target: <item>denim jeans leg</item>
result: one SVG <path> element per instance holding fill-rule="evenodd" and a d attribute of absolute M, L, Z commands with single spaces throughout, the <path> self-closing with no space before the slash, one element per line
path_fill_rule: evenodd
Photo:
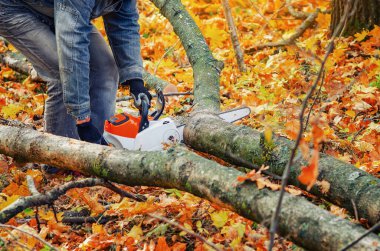
<path fill-rule="evenodd" d="M 90 46 L 89 50 L 90 56 L 90 92 L 91 114 L 91 119 L 93 123 L 99 130 L 102 134 L 104 129 L 104 121 L 114 115 L 115 111 L 116 94 L 118 85 L 119 77 L 117 66 L 115 60 L 109 47 L 106 42 L 97 29 L 94 26 L 90 36 Z"/>
<path fill-rule="evenodd" d="M 55 35 L 47 24 L 42 22 L 34 13 L 26 7 L 21 6 L 13 7 L 2 6 L 2 10 L 0 13 L 0 34 L 16 47 L 31 63 L 41 77 L 47 81 L 48 97 L 45 103 L 45 130 L 52 134 L 74 138 L 78 138 L 75 121 L 72 117 L 68 115 L 63 102 L 63 98 L 62 85 L 60 81 L 58 63 L 57 51 Z"/>
<path fill-rule="evenodd" d="M 74 118 L 68 114 L 63 101 L 63 92 L 58 63 L 58 58 L 55 34 L 52 32 L 51 27 L 42 22 L 35 14 L 34 12 L 24 7 L 3 7 L 0 12 L 0 34 L 16 47 L 23 54 L 27 57 L 41 77 L 47 81 L 48 85 L 48 97 L 45 103 L 45 130 L 50 133 L 54 134 L 78 139 L 78 136 Z M 102 132 L 104 128 L 104 121 L 113 115 L 115 111 L 115 103 L 118 79 L 118 73 L 116 64 L 113 56 L 107 44 L 94 26 L 90 35 L 90 44 L 89 48 L 90 56 L 90 98 L 92 113 L 91 118 L 96 127 Z"/>

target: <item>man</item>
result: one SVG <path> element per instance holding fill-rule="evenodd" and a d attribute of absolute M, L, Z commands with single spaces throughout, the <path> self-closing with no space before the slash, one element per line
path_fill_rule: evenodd
<path fill-rule="evenodd" d="M 114 114 L 117 83 L 130 86 L 131 93 L 138 99 L 144 98 L 150 102 L 151 97 L 144 85 L 142 78 L 143 69 L 140 48 L 138 14 L 135 0 L 0 0 L 0 35 L 4 37 L 29 59 L 36 70 L 48 83 L 48 98 L 45 105 L 45 131 L 58 135 L 75 138 L 94 143 L 101 143 L 104 121 Z M 96 28 L 91 24 L 90 20 L 102 15 L 112 52 Z"/>

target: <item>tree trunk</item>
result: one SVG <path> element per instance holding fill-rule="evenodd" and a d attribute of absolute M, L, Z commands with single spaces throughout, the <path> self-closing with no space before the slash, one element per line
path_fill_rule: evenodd
<path fill-rule="evenodd" d="M 38 162 L 82 172 L 89 175 L 95 175 L 116 182 L 132 186 L 140 185 L 179 189 L 209 200 L 222 206 L 227 207 L 245 217 L 268 226 L 271 216 L 276 206 L 279 192 L 263 189 L 259 190 L 255 184 L 248 182 L 241 184 L 237 183 L 237 177 L 245 174 L 234 169 L 225 167 L 178 147 L 158 152 L 144 152 L 121 150 L 43 133 L 26 128 L 21 128 L 6 126 L 0 126 L 0 153 L 5 154 L 23 162 Z M 319 250 L 338 250 L 357 238 L 366 231 L 362 228 L 333 215 L 309 202 L 304 198 L 286 194 L 284 200 L 279 223 L 279 234 L 308 249 Z M 361 250 L 376 250 L 376 247 L 380 247 L 380 238 L 372 233 L 355 246 Z M 2 211 L 0 215 L 0 221 L 4 222 L 11 217 Z"/>
<path fill-rule="evenodd" d="M 352 15 L 349 16 L 347 21 L 342 30 L 343 31 L 338 31 L 338 34 L 342 34 L 346 36 L 354 35 L 355 33 L 359 32 L 363 29 L 372 29 L 376 25 L 380 25 L 380 0 L 373 0 L 351 1 L 351 3 L 346 0 L 332 0 L 332 13 L 330 29 L 332 35 L 335 31 L 345 10 L 345 6 L 349 4 L 349 11 L 353 11 Z M 357 1 L 356 7 L 354 6 Z"/>
<path fill-rule="evenodd" d="M 271 144 L 265 143 L 260 133 L 250 128 L 243 126 L 236 126 L 229 123 L 223 122 L 211 116 L 204 114 L 198 114 L 185 129 L 184 133 L 185 143 L 197 150 L 209 153 L 219 157 L 231 163 L 244 166 L 246 165 L 241 159 L 259 167 L 263 164 L 270 166 L 268 171 L 280 175 L 282 175 L 288 161 L 292 147 L 294 142 L 283 137 L 274 137 Z M 326 181 L 330 184 L 330 188 L 327 193 L 320 186 L 316 185 L 311 189 L 310 193 L 327 200 L 347 209 L 354 214 L 356 209 L 360 217 L 368 219 L 370 224 L 374 224 L 380 220 L 380 180 L 348 163 L 343 162 L 325 154 L 321 154 L 319 162 L 319 181 Z M 292 167 L 290 176 L 289 183 L 298 187 L 305 189 L 305 186 L 300 183 L 297 178 L 301 170 L 301 166 L 308 165 L 303 161 L 296 161 Z"/>

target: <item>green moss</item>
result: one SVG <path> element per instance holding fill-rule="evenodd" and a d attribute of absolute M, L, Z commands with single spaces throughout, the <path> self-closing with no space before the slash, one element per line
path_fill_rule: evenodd
<path fill-rule="evenodd" d="M 92 164 L 92 171 L 97 175 L 104 178 L 108 178 L 109 172 L 100 162 L 99 160 L 95 160 Z"/>
<path fill-rule="evenodd" d="M 186 182 L 185 187 L 187 191 L 187 192 L 192 193 L 192 187 L 190 183 L 188 182 Z"/>

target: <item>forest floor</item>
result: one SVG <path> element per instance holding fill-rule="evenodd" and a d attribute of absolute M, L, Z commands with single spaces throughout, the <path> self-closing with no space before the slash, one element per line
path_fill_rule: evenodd
<path fill-rule="evenodd" d="M 146 215 L 152 213 L 165 217 L 202 236 L 226 250 L 266 250 L 269 236 L 267 229 L 234 213 L 187 193 L 172 189 L 120 186 L 127 191 L 148 196 L 147 202 L 138 202 L 123 198 L 104 188 L 73 189 L 53 204 L 59 222 L 67 211 L 79 216 L 102 216 L 94 223 L 69 224 L 57 223 L 52 207 L 41 207 L 38 211 L 40 223 L 35 220 L 35 208 L 28 209 L 7 223 L 39 235 L 53 245 L 63 250 L 209 250 L 208 246 L 187 232 L 172 225 Z M 220 0 L 182 0 L 202 31 L 215 57 L 226 64 L 221 74 L 221 94 L 222 110 L 248 105 L 252 111 L 250 117 L 238 122 L 261 131 L 265 130 L 294 139 L 299 127 L 298 117 L 302 101 L 315 78 L 329 40 L 330 14 L 319 13 L 314 26 L 309 29 L 292 45 L 276 48 L 267 48 L 243 57 L 248 69 L 246 73 L 239 72 Z M 328 58 L 323 84 L 314 98 L 315 104 L 311 110 L 310 123 L 316 123 L 323 131 L 323 141 L 319 150 L 351 164 L 380 178 L 380 52 L 380 26 L 370 31 L 364 31 L 348 38 L 338 38 L 333 52 Z M 193 73 L 183 48 L 169 23 L 149 1 L 139 1 L 142 53 L 145 67 L 148 71 L 174 84 L 180 92 L 192 91 Z M 239 35 L 242 48 L 249 49 L 258 44 L 280 41 L 289 37 L 302 22 L 290 15 L 282 0 L 264 1 L 229 0 Z M 44 102 L 47 98 L 45 85 L 34 82 L 1 64 L 0 75 L 0 118 L 15 119 L 34 126 L 39 130 L 43 131 Z M 32 176 L 40 193 L 66 182 L 83 178 L 81 174 L 62 172 L 51 176 L 40 169 L 40 165 L 29 165 L 21 169 L 9 158 L 0 155 L 0 210 L 22 196 L 30 195 L 25 180 L 26 175 Z M 38 249 L 49 250 L 36 239 L 15 230 L 0 228 L 0 245 L 11 250 Z M 165 116 L 181 116 L 192 109 L 193 96 L 180 96 L 168 98 Z M 318 7 L 323 11 L 328 10 L 330 1 L 294 1 L 293 6 L 297 9 L 311 14 Z M 310 200 L 333 213 L 350 220 L 355 220 L 345 210 L 302 192 Z M 290 250 L 299 249 L 293 243 L 277 237 L 275 250 Z M 128 108 L 132 104 L 125 101 L 117 103 L 118 111 Z M 0 41 L 0 52 L 16 49 Z M 306 143 L 313 141 L 309 125 L 304 138 Z M 93 21 L 105 36 L 101 18 Z M 128 90 L 119 88 L 118 97 L 129 95 Z"/>

